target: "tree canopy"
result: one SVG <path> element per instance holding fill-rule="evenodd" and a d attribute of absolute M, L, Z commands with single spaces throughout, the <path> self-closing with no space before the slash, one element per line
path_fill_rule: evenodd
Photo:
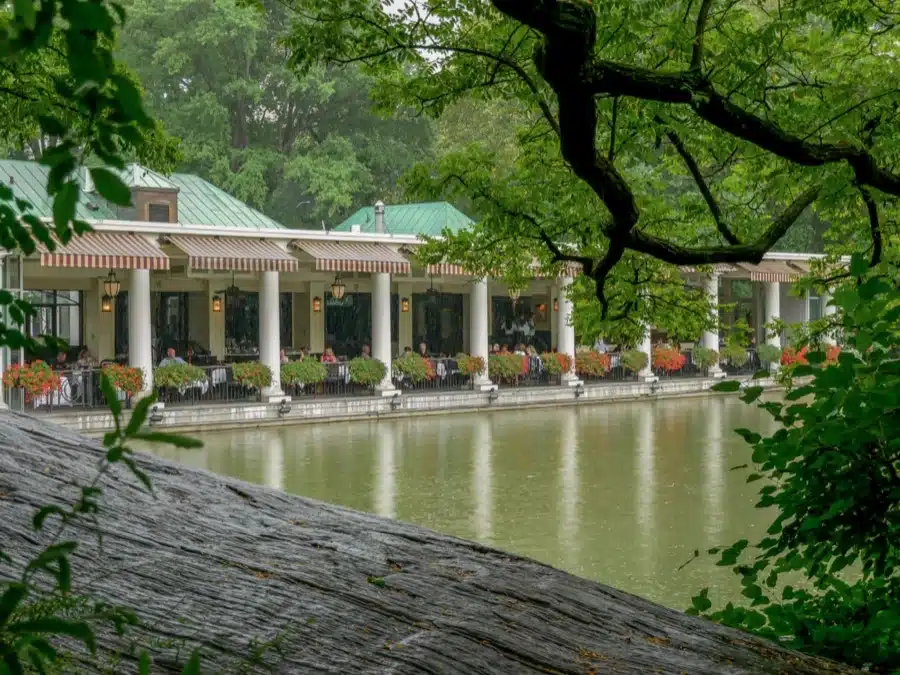
<path fill-rule="evenodd" d="M 788 235 L 802 242 L 825 237 L 833 252 L 867 251 L 876 262 L 893 219 L 893 201 L 900 192 L 900 176 L 894 172 L 899 144 L 897 69 L 893 53 L 896 12 L 870 0 L 760 2 L 755 0 L 601 3 L 578 0 L 424 0 L 384 3 L 352 0 L 336 5 L 315 0 L 294 0 L 290 41 L 294 63 L 307 70 L 324 63 L 360 66 L 377 79 L 376 94 L 384 105 L 409 105 L 438 117 L 459 99 L 516 102 L 519 151 L 513 163 L 494 161 L 496 154 L 474 145 L 417 170 L 409 186 L 424 193 L 465 194 L 486 208 L 475 236 L 520 241 L 548 265 L 571 260 L 582 263 L 604 305 L 628 312 L 647 310 L 641 269 L 664 283 L 666 266 L 758 261 Z M 444 251 L 458 253 L 450 240 Z"/>

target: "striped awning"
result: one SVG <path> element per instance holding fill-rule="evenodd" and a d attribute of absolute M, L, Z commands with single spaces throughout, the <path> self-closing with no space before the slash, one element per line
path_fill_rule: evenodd
<path fill-rule="evenodd" d="M 736 268 L 734 266 L 727 264 L 716 264 L 711 266 L 713 272 L 717 274 L 729 274 L 735 272 Z M 691 266 L 683 266 L 679 268 L 681 272 L 691 274 L 699 272 L 699 267 Z"/>
<path fill-rule="evenodd" d="M 805 273 L 802 269 L 782 261 L 763 261 L 755 265 L 741 263 L 738 267 L 750 273 L 750 281 L 787 283 L 795 281 Z"/>
<path fill-rule="evenodd" d="M 360 242 L 332 242 L 297 240 L 292 244 L 315 259 L 315 269 L 320 271 L 409 274 L 411 270 L 411 262 L 398 251 L 386 245 Z"/>
<path fill-rule="evenodd" d="M 89 232 L 79 236 L 74 236 L 65 247 L 58 243 L 55 251 L 51 252 L 42 244 L 38 244 L 41 266 L 48 267 L 95 269 L 136 269 L 165 270 L 169 269 L 169 260 L 156 241 L 140 235 L 129 233 L 105 232 Z"/>
<path fill-rule="evenodd" d="M 469 274 L 462 265 L 447 263 L 427 264 L 427 273 L 430 275 L 455 276 L 466 276 Z"/>
<path fill-rule="evenodd" d="M 293 272 L 299 270 L 299 260 L 273 242 L 264 240 L 233 237 L 205 237 L 181 235 L 168 236 L 168 241 L 188 255 L 191 268 L 199 270 L 233 271 L 238 272 L 260 272 L 264 271 Z"/>

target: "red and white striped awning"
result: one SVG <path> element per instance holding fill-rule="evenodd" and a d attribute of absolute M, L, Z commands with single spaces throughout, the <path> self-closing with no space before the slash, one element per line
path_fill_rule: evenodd
<path fill-rule="evenodd" d="M 315 269 L 320 271 L 407 274 L 411 271 L 411 262 L 398 251 L 385 244 L 354 242 L 332 242 L 297 240 L 292 244 L 314 258 L 315 262 Z"/>
<path fill-rule="evenodd" d="M 272 241 L 232 237 L 205 237 L 181 235 L 168 236 L 169 242 L 188 255 L 191 268 L 199 270 L 233 271 L 238 272 L 260 272 L 264 271 L 293 272 L 299 270 L 299 262 L 296 258 Z"/>
<path fill-rule="evenodd" d="M 56 251 L 51 252 L 42 244 L 38 245 L 41 265 L 45 267 L 79 268 L 84 269 L 136 269 L 165 270 L 169 269 L 169 259 L 154 240 L 138 234 L 109 232 L 89 232 L 79 236 L 74 236 L 66 246 L 57 243 Z"/>
<path fill-rule="evenodd" d="M 786 262 L 778 261 L 763 261 L 756 265 L 739 263 L 738 267 L 750 273 L 750 281 L 787 283 L 795 281 L 806 272 L 797 266 L 792 266 Z"/>
<path fill-rule="evenodd" d="M 455 276 L 467 276 L 469 274 L 462 265 L 447 263 L 427 264 L 427 273 L 430 275 Z"/>

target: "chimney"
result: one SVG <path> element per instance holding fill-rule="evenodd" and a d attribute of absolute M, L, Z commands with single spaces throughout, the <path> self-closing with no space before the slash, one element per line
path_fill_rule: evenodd
<path fill-rule="evenodd" d="M 385 212 L 385 206 L 383 202 L 379 200 L 374 204 L 375 222 L 375 232 L 383 235 L 386 231 L 384 218 Z"/>

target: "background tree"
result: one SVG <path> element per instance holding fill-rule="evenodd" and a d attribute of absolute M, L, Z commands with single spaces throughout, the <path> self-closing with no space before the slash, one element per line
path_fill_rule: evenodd
<path fill-rule="evenodd" d="M 372 80 L 355 69 L 313 68 L 300 77 L 288 67 L 289 51 L 282 42 L 288 25 L 283 4 L 266 2 L 265 10 L 232 0 L 130 0 L 128 22 L 120 40 L 120 53 L 146 86 L 148 108 L 182 143 L 184 158 L 178 169 L 201 175 L 288 226 L 319 227 L 323 220 L 333 225 L 355 209 L 379 199 L 398 202 L 397 179 L 410 165 L 429 156 L 433 139 L 432 124 L 395 105 L 390 118 L 376 115 L 369 94 Z"/>

